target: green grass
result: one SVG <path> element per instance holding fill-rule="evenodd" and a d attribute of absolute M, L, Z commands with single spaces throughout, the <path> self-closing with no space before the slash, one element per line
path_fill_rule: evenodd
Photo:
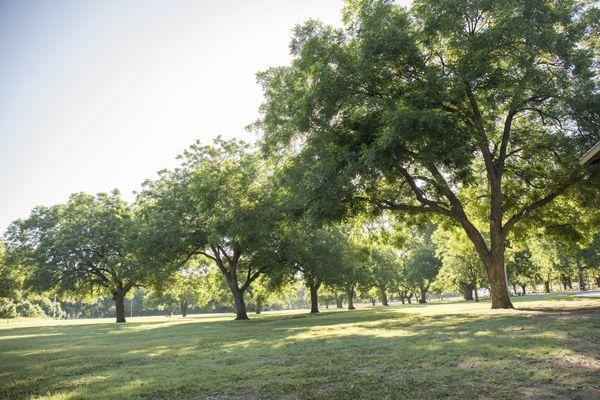
<path fill-rule="evenodd" d="M 24 321 L 0 329 L 0 399 L 256 399 L 260 398 L 309 399 L 327 398 L 354 399 L 442 399 L 533 398 L 600 399 L 600 298 L 567 297 L 537 298 L 516 302 L 517 310 L 491 311 L 488 303 L 454 303 L 366 308 L 353 311 L 332 311 L 313 316 L 298 312 L 276 313 L 258 316 L 249 321 L 232 321 L 230 315 L 208 316 L 134 318 L 125 325 L 117 325 L 106 320 L 70 321 Z"/>

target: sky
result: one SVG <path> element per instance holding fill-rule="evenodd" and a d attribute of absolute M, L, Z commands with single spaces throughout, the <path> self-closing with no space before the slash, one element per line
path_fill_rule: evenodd
<path fill-rule="evenodd" d="M 207 144 L 217 135 L 254 140 L 256 136 L 243 128 L 257 119 L 262 94 L 254 75 L 259 71 L 289 62 L 289 42 L 294 25 L 311 18 L 339 26 L 342 0 L 251 0 L 178 1 L 128 0 L 72 1 L 19 0 L 0 2 L 0 233 L 16 218 L 26 218 L 33 206 L 63 203 L 73 192 L 99 193 L 118 188 L 129 201 L 144 179 L 156 176 L 156 171 L 176 166 L 175 156 L 197 139 Z"/>

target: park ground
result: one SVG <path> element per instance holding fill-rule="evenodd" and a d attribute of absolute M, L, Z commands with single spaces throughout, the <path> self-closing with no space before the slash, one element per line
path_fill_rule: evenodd
<path fill-rule="evenodd" d="M 353 311 L 327 310 L 319 315 L 306 315 L 307 310 L 269 313 L 254 317 L 249 321 L 232 321 L 232 315 L 193 315 L 186 317 L 139 317 L 118 325 L 107 319 L 68 321 L 41 320 L 14 322 L 0 329 L 0 398 L 5 399 L 384 399 L 600 399 L 600 297 L 565 295 L 515 299 L 516 310 L 489 310 L 489 302 L 474 303 L 456 302 L 422 305 L 395 305 L 388 307 L 366 307 Z"/>

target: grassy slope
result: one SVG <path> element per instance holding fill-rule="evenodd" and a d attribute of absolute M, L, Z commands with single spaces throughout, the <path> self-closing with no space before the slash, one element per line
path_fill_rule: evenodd
<path fill-rule="evenodd" d="M 30 326 L 36 323 L 24 322 L 21 327 L 0 328 L 0 398 L 21 399 L 40 399 L 179 398 L 183 399 L 326 398 L 555 398 L 600 398 L 600 299 L 570 297 L 521 301 L 516 311 L 491 311 L 487 303 L 473 304 L 459 303 L 382 307 L 347 312 L 337 311 L 311 316 L 299 313 L 280 313 L 256 317 L 249 321 L 231 321 L 231 316 L 174 318 L 158 317 L 139 319 L 122 326 L 98 320 L 82 324 L 62 323 L 46 326 Z"/>

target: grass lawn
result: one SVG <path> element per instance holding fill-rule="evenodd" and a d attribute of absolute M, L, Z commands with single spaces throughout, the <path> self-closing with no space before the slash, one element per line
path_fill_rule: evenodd
<path fill-rule="evenodd" d="M 514 301 L 518 310 L 491 311 L 487 302 L 477 304 L 460 302 L 437 304 L 364 308 L 354 311 L 332 311 L 313 316 L 300 312 L 272 313 L 254 317 L 249 321 L 232 321 L 232 315 L 134 318 L 124 325 L 117 325 L 108 320 L 67 321 L 24 321 L 0 328 L 0 399 L 257 399 L 261 398 L 310 399 L 332 398 L 337 399 L 459 399 L 516 398 L 600 399 L 600 298 L 566 296 L 540 297 Z"/>

